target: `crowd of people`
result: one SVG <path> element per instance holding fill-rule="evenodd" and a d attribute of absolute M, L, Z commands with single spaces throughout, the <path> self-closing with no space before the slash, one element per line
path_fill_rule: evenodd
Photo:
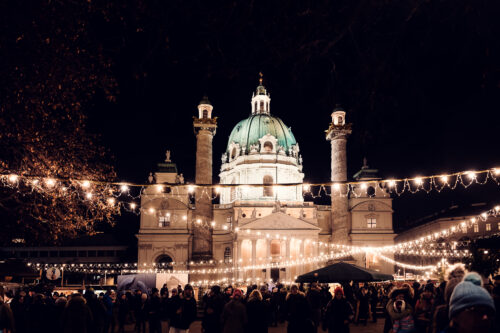
<path fill-rule="evenodd" d="M 493 284 L 483 285 L 483 278 L 476 273 L 466 273 L 463 267 L 459 266 L 449 272 L 448 280 L 437 285 L 431 281 L 425 283 L 383 284 L 366 284 L 348 283 L 337 286 L 332 292 L 329 286 L 312 283 L 305 290 L 303 285 L 247 286 L 244 291 L 240 288 L 213 286 L 196 300 L 193 288 L 189 285 L 168 290 L 166 286 L 160 289 L 153 288 L 149 294 L 139 290 L 117 293 L 113 291 L 97 294 L 89 287 L 84 291 L 66 296 L 57 292 L 37 293 L 32 290 L 18 290 L 14 295 L 0 288 L 0 333 L 60 332 L 103 333 L 124 332 L 126 326 L 138 332 L 162 332 L 162 321 L 168 322 L 168 332 L 173 333 L 187 332 L 194 321 L 200 318 L 203 332 L 210 333 L 251 332 L 268 332 L 268 327 L 286 324 L 287 333 L 302 332 L 349 332 L 349 325 L 366 325 L 370 321 L 384 320 L 383 333 L 427 333 L 500 332 L 498 308 L 500 300 L 500 278 Z"/>

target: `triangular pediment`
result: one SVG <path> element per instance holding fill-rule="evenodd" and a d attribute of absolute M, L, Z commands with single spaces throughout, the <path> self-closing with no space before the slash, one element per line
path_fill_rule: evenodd
<path fill-rule="evenodd" d="M 299 219 L 290 216 L 281 212 L 277 212 L 266 216 L 262 218 L 252 220 L 240 225 L 240 229 L 247 229 L 270 230 L 315 230 L 319 231 L 321 229 L 313 224 L 304 220 Z"/>

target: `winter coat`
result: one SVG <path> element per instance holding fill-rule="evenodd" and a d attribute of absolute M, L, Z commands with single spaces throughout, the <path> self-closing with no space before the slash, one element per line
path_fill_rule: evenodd
<path fill-rule="evenodd" d="M 83 297 L 79 295 L 73 295 L 68 302 L 62 316 L 62 325 L 64 333 L 85 333 L 92 332 L 92 321 L 93 319 L 92 314 Z"/>
<path fill-rule="evenodd" d="M 338 332 L 340 333 L 349 332 L 349 322 L 353 315 L 353 311 L 351 306 L 349 302 L 344 298 L 340 299 L 334 298 L 328 303 L 326 310 L 325 317 L 325 323 L 324 328 L 328 328 L 328 332 Z"/>
<path fill-rule="evenodd" d="M 14 317 L 11 309 L 8 304 L 6 304 L 2 301 L 0 299 L 0 328 L 1 330 L 5 330 L 7 329 L 13 331 L 15 327 L 14 326 Z"/>
<path fill-rule="evenodd" d="M 252 299 L 247 302 L 246 307 L 247 317 L 248 323 L 246 327 L 248 332 L 262 333 L 268 333 L 268 323 L 266 320 L 268 316 L 268 308 L 266 303 L 267 301 L 256 299 Z"/>
<path fill-rule="evenodd" d="M 159 296 L 157 295 L 153 295 L 147 302 L 146 306 L 147 308 L 148 318 L 150 321 L 154 321 L 161 320 L 161 300 Z"/>
<path fill-rule="evenodd" d="M 223 296 L 220 294 L 215 294 L 210 296 L 206 295 L 204 299 L 204 314 L 202 322 L 202 326 L 204 330 L 204 332 L 208 333 L 217 332 L 221 332 L 222 327 L 221 318 L 225 303 Z"/>
<path fill-rule="evenodd" d="M 289 333 L 294 332 L 304 332 L 309 329 L 311 324 L 310 319 L 310 310 L 309 305 L 305 297 L 302 293 L 294 294 L 289 293 L 287 297 L 286 302 L 286 310 L 288 325 L 287 330 Z"/>
<path fill-rule="evenodd" d="M 239 300 L 231 299 L 224 307 L 222 316 L 223 326 L 223 333 L 239 333 L 244 332 L 244 328 L 247 322 L 247 315 L 245 305 Z"/>
<path fill-rule="evenodd" d="M 195 299 L 192 297 L 188 299 L 177 296 L 172 298 L 171 309 L 170 326 L 175 328 L 182 329 L 186 330 L 196 318 L 197 314 L 197 307 Z"/>

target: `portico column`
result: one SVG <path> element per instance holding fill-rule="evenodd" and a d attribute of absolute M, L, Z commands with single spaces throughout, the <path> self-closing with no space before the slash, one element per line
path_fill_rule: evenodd
<path fill-rule="evenodd" d="M 257 241 L 256 239 L 252 239 L 252 265 L 256 265 L 256 245 Z M 256 269 L 252 269 L 252 277 L 254 280 L 255 282 L 256 273 Z"/>
<path fill-rule="evenodd" d="M 300 249 L 299 256 L 300 260 L 305 260 L 306 258 L 304 251 L 304 239 L 300 239 Z M 306 273 L 305 272 L 305 265 L 303 264 L 301 264 L 299 270 L 300 268 L 299 275 Z"/>
<path fill-rule="evenodd" d="M 267 263 L 266 272 L 266 282 L 270 280 L 271 278 L 271 268 L 272 260 L 270 259 L 271 255 L 271 241 L 270 239 L 266 239 L 266 249 L 267 247 L 266 253 L 266 257 L 264 262 Z"/>
<path fill-rule="evenodd" d="M 286 261 L 290 261 L 290 239 L 287 239 L 286 242 Z M 289 265 L 286 269 L 286 279 L 289 280 L 290 280 L 290 269 Z"/>
<path fill-rule="evenodd" d="M 242 261 L 242 241 L 243 240 L 239 239 L 237 241 L 237 255 L 235 261 L 236 267 L 240 268 L 242 266 L 240 263 L 240 258 Z M 240 270 L 238 270 L 237 275 L 237 279 L 241 279 L 243 275 L 242 271 Z"/>

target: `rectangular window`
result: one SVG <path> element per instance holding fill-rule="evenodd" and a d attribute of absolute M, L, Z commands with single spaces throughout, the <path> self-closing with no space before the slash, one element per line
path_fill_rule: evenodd
<path fill-rule="evenodd" d="M 167 216 L 159 216 L 159 227 L 169 227 L 170 225 L 170 215 L 165 215 Z"/>
<path fill-rule="evenodd" d="M 475 233 L 479 232 L 479 228 L 478 224 L 474 224 L 474 227 L 473 228 Z"/>
<path fill-rule="evenodd" d="M 486 225 L 486 231 L 491 231 L 491 225 L 492 224 L 488 223 Z"/>
<path fill-rule="evenodd" d="M 367 218 L 367 228 L 373 229 L 371 228 L 376 228 L 376 218 Z"/>

